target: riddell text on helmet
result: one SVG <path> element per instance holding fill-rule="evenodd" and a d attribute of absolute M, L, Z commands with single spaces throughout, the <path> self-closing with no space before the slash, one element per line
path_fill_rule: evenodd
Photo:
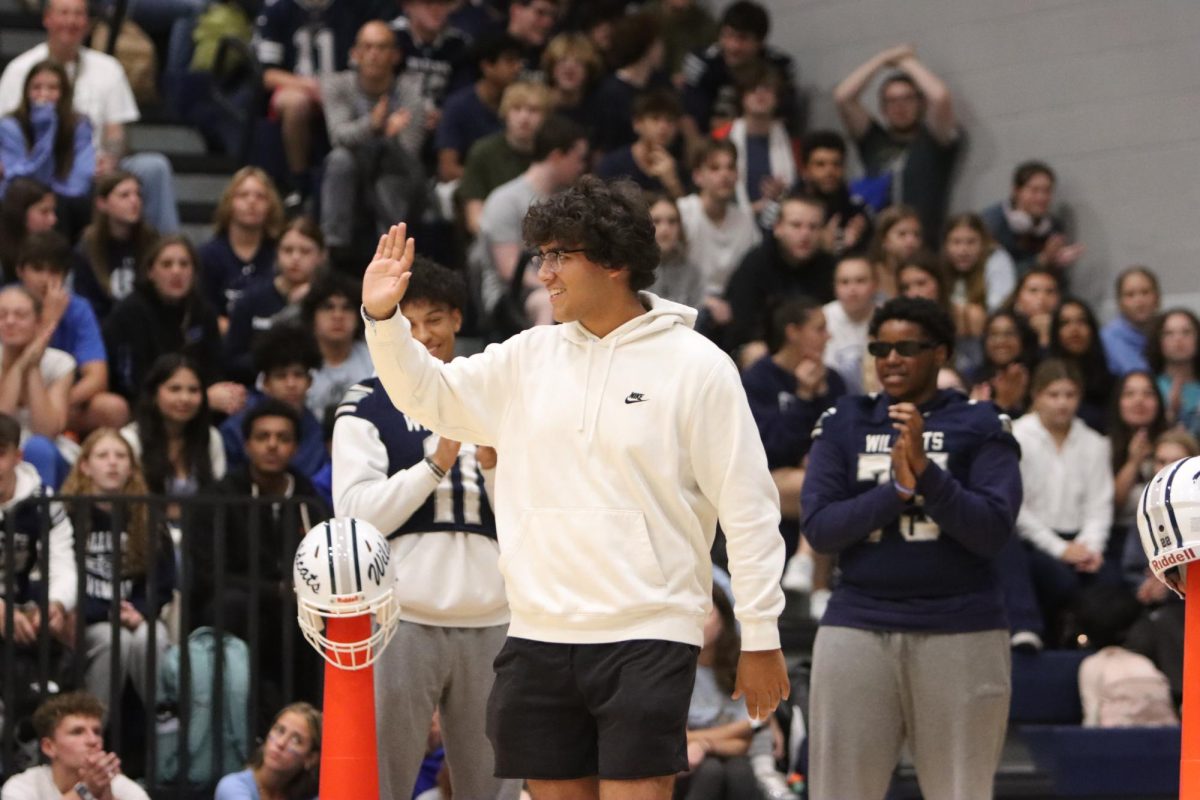
<path fill-rule="evenodd" d="M 1152 569 L 1156 572 L 1160 572 L 1170 567 L 1187 563 L 1198 559 L 1194 548 L 1190 547 L 1183 550 L 1172 552 L 1151 560 Z"/>

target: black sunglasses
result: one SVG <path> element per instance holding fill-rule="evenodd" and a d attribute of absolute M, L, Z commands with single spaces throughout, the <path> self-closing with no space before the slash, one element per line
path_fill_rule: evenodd
<path fill-rule="evenodd" d="M 874 357 L 880 359 L 887 358 L 893 349 L 902 357 L 914 357 L 923 351 L 936 348 L 937 344 L 929 341 L 907 340 L 902 340 L 895 342 L 873 341 L 868 343 L 867 350 Z"/>

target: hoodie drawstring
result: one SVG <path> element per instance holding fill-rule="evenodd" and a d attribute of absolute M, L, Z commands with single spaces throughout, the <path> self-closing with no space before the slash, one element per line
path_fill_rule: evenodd
<path fill-rule="evenodd" d="M 592 353 L 594 345 L 591 341 L 585 341 L 584 346 L 587 352 L 587 362 L 585 368 L 585 384 L 584 391 L 582 396 L 579 422 L 577 430 L 581 432 L 585 430 L 586 422 L 586 410 L 589 394 Z"/>
<path fill-rule="evenodd" d="M 610 343 L 607 349 L 607 353 L 602 380 L 597 395 L 598 399 L 596 404 L 596 408 L 586 435 L 586 442 L 590 445 L 594 438 L 602 405 L 601 399 L 604 394 L 610 374 L 616 348 L 619 340 L 615 337 Z M 587 402 L 585 393 L 585 408 Z"/>

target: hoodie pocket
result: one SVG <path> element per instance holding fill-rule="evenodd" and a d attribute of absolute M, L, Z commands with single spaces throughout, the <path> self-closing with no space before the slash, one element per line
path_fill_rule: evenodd
<path fill-rule="evenodd" d="M 522 510 L 519 520 L 519 539 L 509 552 L 501 554 L 499 565 L 504 577 L 509 601 L 514 610 L 543 615 L 601 615 L 626 613 L 666 601 L 667 580 L 651 543 L 645 520 L 641 511 L 585 508 L 541 508 Z"/>

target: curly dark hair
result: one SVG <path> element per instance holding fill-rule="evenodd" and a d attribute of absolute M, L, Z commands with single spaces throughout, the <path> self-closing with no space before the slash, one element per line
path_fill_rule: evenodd
<path fill-rule="evenodd" d="M 330 271 L 323 274 L 319 272 L 313 281 L 309 290 L 300 304 L 300 319 L 304 327 L 312 329 L 317 312 L 323 304 L 332 299 L 339 297 L 343 298 L 354 308 L 358 306 L 361 295 L 361 283 L 355 278 L 343 273 Z M 362 326 L 358 324 L 356 336 L 362 333 Z"/>
<path fill-rule="evenodd" d="M 876 338 L 883 324 L 893 320 L 909 322 L 919 325 L 932 342 L 946 348 L 948 354 L 952 353 L 956 335 L 954 323 L 948 312 L 942 308 L 934 301 L 922 298 L 901 297 L 890 299 L 874 313 L 869 326 L 868 333 L 871 338 Z"/>
<path fill-rule="evenodd" d="M 583 176 L 570 189 L 531 205 L 523 223 L 522 234 L 527 247 L 536 248 L 553 241 L 563 248 L 582 248 L 591 261 L 609 269 L 628 269 L 630 290 L 636 291 L 652 286 L 660 254 L 655 238 L 655 230 L 643 192 L 635 183 L 626 179 L 607 181 L 591 176 Z"/>
<path fill-rule="evenodd" d="M 414 259 L 410 281 L 401 305 L 417 302 L 423 302 L 431 304 L 444 304 L 455 310 L 461 311 L 465 309 L 467 297 L 467 289 L 465 279 L 461 272 L 446 267 L 427 257 L 417 255 Z"/>
<path fill-rule="evenodd" d="M 315 370 L 321 368 L 322 360 L 318 346 L 311 331 L 294 323 L 276 324 L 260 336 L 253 350 L 253 356 L 256 371 L 266 376 L 272 372 L 297 365 L 306 370 Z"/>

